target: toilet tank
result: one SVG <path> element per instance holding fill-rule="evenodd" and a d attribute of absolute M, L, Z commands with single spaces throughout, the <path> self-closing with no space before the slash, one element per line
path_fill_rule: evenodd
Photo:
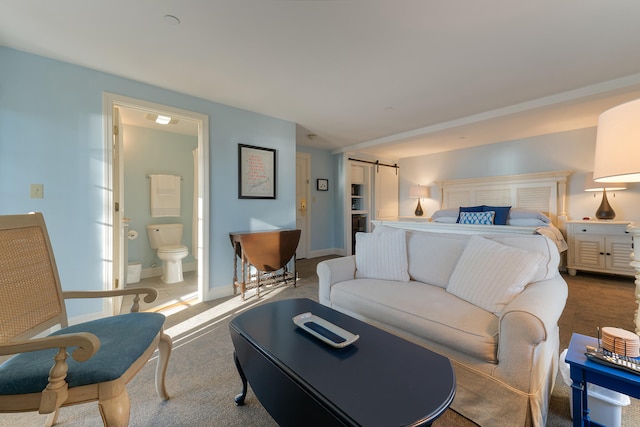
<path fill-rule="evenodd" d="M 151 249 L 157 249 L 162 246 L 175 245 L 181 244 L 183 229 L 183 224 L 150 224 L 146 226 Z"/>

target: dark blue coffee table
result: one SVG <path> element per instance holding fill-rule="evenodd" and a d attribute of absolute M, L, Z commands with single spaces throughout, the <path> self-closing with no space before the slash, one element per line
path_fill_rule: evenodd
<path fill-rule="evenodd" d="M 447 409 L 454 397 L 456 388 L 454 371 L 448 359 L 429 350 L 307 299 L 292 299 L 263 304 L 240 315 L 230 322 L 230 331 L 235 349 L 234 358 L 243 383 L 243 390 L 236 398 L 236 404 L 243 405 L 247 390 L 247 381 L 261 403 L 280 426 L 314 425 L 331 426 L 424 426 L 429 425 Z M 291 318 L 305 312 L 310 312 L 360 337 L 354 344 L 342 349 L 336 349 L 320 341 L 294 325 Z"/>

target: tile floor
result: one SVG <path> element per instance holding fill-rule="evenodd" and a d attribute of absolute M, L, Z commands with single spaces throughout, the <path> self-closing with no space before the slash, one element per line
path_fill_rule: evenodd
<path fill-rule="evenodd" d="M 184 281 L 171 284 L 166 284 L 161 281 L 160 276 L 141 279 L 138 283 L 127 284 L 126 288 L 145 287 L 152 287 L 158 291 L 158 297 L 153 303 L 149 304 L 140 301 L 140 311 L 152 311 L 156 312 L 160 311 L 166 315 L 181 310 L 197 303 L 197 271 L 184 272 Z M 129 312 L 134 296 L 127 296 L 123 298 L 121 309 L 121 313 Z"/>

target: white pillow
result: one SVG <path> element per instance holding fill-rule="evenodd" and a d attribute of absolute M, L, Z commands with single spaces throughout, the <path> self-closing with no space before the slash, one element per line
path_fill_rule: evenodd
<path fill-rule="evenodd" d="M 543 257 L 540 253 L 504 245 L 479 236 L 472 236 L 467 246 L 461 256 L 452 274 L 446 290 L 464 300 L 493 313 L 499 315 L 507 304 L 520 293 L 533 277 Z"/>
<path fill-rule="evenodd" d="M 546 223 L 550 223 L 552 222 L 550 218 L 539 211 L 529 209 L 519 208 L 512 208 L 509 213 L 508 218 L 509 220 L 516 219 L 538 219 Z"/>
<path fill-rule="evenodd" d="M 442 217 L 454 217 L 457 219 L 459 212 L 459 208 L 450 208 L 448 209 L 442 209 L 435 211 L 432 215 L 432 219 L 436 219 Z"/>
<path fill-rule="evenodd" d="M 367 278 L 408 282 L 409 281 L 406 240 L 406 231 L 402 229 L 387 228 L 384 232 L 364 233 L 356 233 L 356 246 L 355 250 L 356 272 L 356 278 Z"/>
<path fill-rule="evenodd" d="M 432 218 L 432 222 L 445 223 L 449 223 L 449 224 L 453 223 L 457 223 L 457 216 L 447 217 L 449 216 L 440 216 L 442 217 Z"/>

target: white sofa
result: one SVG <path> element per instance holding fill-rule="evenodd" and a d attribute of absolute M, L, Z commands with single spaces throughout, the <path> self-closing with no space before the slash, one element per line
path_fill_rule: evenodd
<path fill-rule="evenodd" d="M 453 362 L 458 388 L 451 408 L 482 426 L 545 426 L 550 396 L 556 379 L 559 348 L 558 320 L 564 308 L 568 292 L 567 285 L 558 272 L 559 254 L 556 245 L 545 236 L 505 234 L 477 236 L 404 230 L 382 227 L 373 233 L 359 233 L 356 237 L 356 255 L 328 260 L 318 264 L 320 303 L 418 343 L 449 358 Z"/>

